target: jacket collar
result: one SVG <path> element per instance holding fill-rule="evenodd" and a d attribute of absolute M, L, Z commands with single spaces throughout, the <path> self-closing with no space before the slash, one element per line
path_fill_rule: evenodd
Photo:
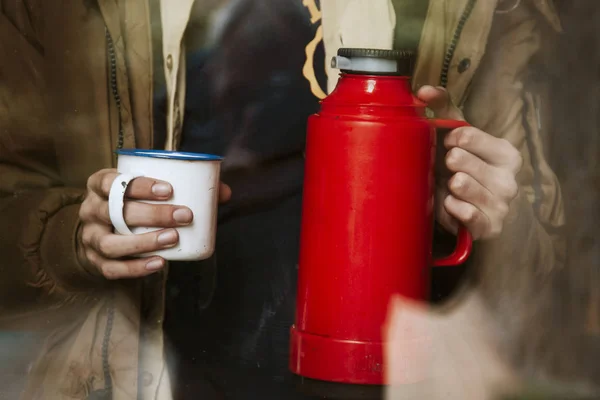
<path fill-rule="evenodd" d="M 491 28 L 497 0 L 431 0 L 419 47 L 419 59 L 416 66 L 413 80 L 415 89 L 426 84 L 435 86 L 442 85 L 442 75 L 446 74 L 449 84 L 447 88 L 454 103 L 459 105 L 464 97 L 467 89 L 485 53 L 488 38 Z M 458 71 L 458 64 L 463 60 L 468 60 L 470 67 L 465 71 Z"/>
<path fill-rule="evenodd" d="M 118 74 L 117 78 L 122 110 L 121 117 L 124 129 L 124 147 L 152 148 L 153 142 L 153 114 L 153 63 L 149 0 L 98 0 L 99 7 L 103 16 L 107 29 L 114 43 Z M 193 0 L 160 0 L 164 67 L 167 93 L 167 135 L 166 148 L 172 150 L 178 147 L 182 128 L 185 91 L 185 57 L 183 37 L 190 18 Z"/>
<path fill-rule="evenodd" d="M 163 52 L 167 97 L 166 146 L 168 150 L 174 150 L 179 145 L 183 121 L 183 115 L 185 95 L 185 47 L 183 41 L 183 36 L 189 21 L 194 0 L 161 0 L 160 5 L 163 36 Z"/>

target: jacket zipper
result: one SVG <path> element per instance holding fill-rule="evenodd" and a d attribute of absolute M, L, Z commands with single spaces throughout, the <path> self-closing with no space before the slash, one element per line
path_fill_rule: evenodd
<path fill-rule="evenodd" d="M 103 389 L 95 390 L 88 395 L 87 400 L 108 400 L 112 398 L 112 378 L 110 373 L 109 356 L 109 343 L 113 327 L 115 310 L 114 299 L 114 292 L 111 291 L 107 304 L 107 320 L 103 337 L 102 348 L 102 363 L 104 379 L 105 384 Z M 123 148 L 123 130 L 121 118 L 121 99 L 118 91 L 116 75 L 116 59 L 113 41 L 107 28 L 105 28 L 105 32 L 110 72 L 110 82 L 112 94 L 117 108 L 117 114 L 119 123 L 119 127 L 117 149 Z"/>
<path fill-rule="evenodd" d="M 448 82 L 448 75 L 450 64 L 454 55 L 457 45 L 465 25 L 475 6 L 477 0 L 469 0 L 462 14 L 456 29 L 455 29 L 453 37 L 451 42 L 446 52 L 443 63 L 442 70 L 440 78 L 440 84 L 442 87 L 446 87 Z"/>
<path fill-rule="evenodd" d="M 119 125 L 117 149 L 121 149 L 123 146 L 124 138 L 122 122 L 121 117 L 121 99 L 118 90 L 117 82 L 116 59 L 115 51 L 114 47 L 114 43 L 107 28 L 105 28 L 105 32 L 107 45 L 110 73 L 110 82 L 112 94 L 117 108 L 118 121 L 118 125 Z"/>

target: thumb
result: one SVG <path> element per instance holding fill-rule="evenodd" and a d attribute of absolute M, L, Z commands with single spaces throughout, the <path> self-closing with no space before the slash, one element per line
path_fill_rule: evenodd
<path fill-rule="evenodd" d="M 419 89 L 416 95 L 421 101 L 425 102 L 434 113 L 436 118 L 459 120 L 464 120 L 464 117 L 460 109 L 453 104 L 447 90 L 442 87 L 436 87 L 425 85 Z"/>

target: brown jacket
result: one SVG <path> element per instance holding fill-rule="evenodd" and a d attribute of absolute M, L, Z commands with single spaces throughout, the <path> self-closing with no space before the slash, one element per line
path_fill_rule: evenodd
<path fill-rule="evenodd" d="M 33 365 L 24 399 L 85 399 L 91 392 L 111 386 L 114 400 L 136 399 L 139 391 L 143 399 L 170 399 L 170 386 L 165 367 L 162 329 L 164 273 L 144 280 L 108 283 L 95 271 L 88 270 L 77 262 L 75 238 L 78 226 L 78 208 L 84 194 L 87 178 L 97 170 L 115 166 L 114 151 L 122 140 L 123 147 L 152 148 L 152 119 L 153 61 L 150 31 L 150 4 L 148 0 L 107 1 L 21 1 L 3 0 L 0 16 L 0 96 L 3 105 L 0 114 L 0 199 L 1 304 L 0 324 L 4 330 L 43 330 L 46 339 L 39 360 Z M 164 60 L 169 108 L 167 148 L 176 148 L 182 121 L 183 79 L 181 40 L 193 1 L 189 0 L 161 1 Z"/>
<path fill-rule="evenodd" d="M 113 151 L 121 142 L 124 147 L 152 148 L 152 119 L 153 61 L 149 0 L 87 1 L 80 0 L 40 1 L 0 0 L 0 225 L 0 275 L 0 329 L 41 331 L 45 339 L 38 359 L 31 369 L 24 399 L 86 399 L 92 392 L 112 389 L 112 399 L 169 399 L 171 390 L 166 368 L 162 329 L 165 273 L 134 281 L 107 282 L 95 271 L 86 269 L 76 261 L 77 215 L 88 177 L 99 169 L 116 166 Z M 542 15 L 556 25 L 548 0 L 523 0 L 527 7 L 507 18 L 507 23 L 492 31 L 495 1 L 474 1 L 475 5 L 448 64 L 448 89 L 473 124 L 493 134 L 505 137 L 522 150 L 526 162 L 522 177 L 528 243 L 540 254 L 552 259 L 555 249 L 543 226 L 561 226 L 562 211 L 558 187 L 541 154 L 534 96 L 524 90 L 522 84 L 526 67 L 539 42 L 537 26 L 544 23 Z M 161 0 L 165 77 L 169 95 L 167 149 L 177 148 L 182 120 L 184 82 L 181 37 L 188 20 L 192 0 Z M 438 83 L 449 41 L 455 33 L 468 0 L 432 0 L 424 32 L 416 83 Z M 327 55 L 335 52 L 335 23 L 325 18 Z M 329 6 L 342 7 L 345 0 L 323 0 L 324 13 Z M 471 67 L 462 73 L 456 67 L 465 58 L 471 59 Z"/>

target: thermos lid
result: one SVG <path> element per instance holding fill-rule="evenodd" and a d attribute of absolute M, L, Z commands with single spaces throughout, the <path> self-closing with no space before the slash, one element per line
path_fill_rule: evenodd
<path fill-rule="evenodd" d="M 337 53 L 337 56 L 333 57 L 331 64 L 332 68 L 340 69 L 342 72 L 381 75 L 389 75 L 412 76 L 416 59 L 416 53 L 411 50 L 391 50 L 379 49 L 357 48 L 340 48 Z"/>

